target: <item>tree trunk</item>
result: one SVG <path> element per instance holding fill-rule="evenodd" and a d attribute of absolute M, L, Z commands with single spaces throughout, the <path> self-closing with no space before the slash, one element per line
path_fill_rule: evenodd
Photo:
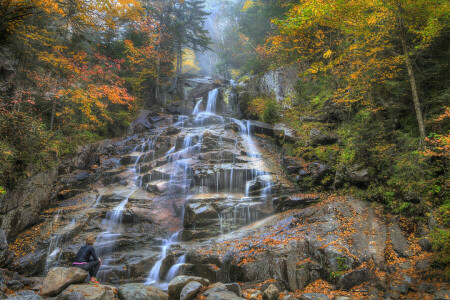
<path fill-rule="evenodd" d="M 169 92 L 173 92 L 176 88 L 178 83 L 178 79 L 181 74 L 182 62 L 182 54 L 181 45 L 179 45 L 177 51 L 177 61 L 176 72 L 173 84 L 169 90 Z"/>
<path fill-rule="evenodd" d="M 51 114 L 50 127 L 50 131 L 54 130 L 53 129 L 54 119 L 56 107 L 56 102 L 54 98 L 53 100 Z"/>
<path fill-rule="evenodd" d="M 424 121 L 420 105 L 416 81 L 412 64 L 409 54 L 407 41 L 406 39 L 405 28 L 403 24 L 402 16 L 399 16 L 400 38 L 401 40 L 403 53 L 405 57 L 405 62 L 411 87 L 412 92 L 412 96 L 416 114 L 416 118 L 418 123 L 420 137 L 425 140 L 426 135 Z M 399 11 L 401 8 L 399 6 Z"/>

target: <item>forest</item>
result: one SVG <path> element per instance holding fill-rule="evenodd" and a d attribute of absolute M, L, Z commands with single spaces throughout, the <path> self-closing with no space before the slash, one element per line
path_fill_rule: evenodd
<path fill-rule="evenodd" d="M 252 131 L 235 119 L 264 122 L 254 139 L 268 138 L 273 146 L 267 156 L 282 152 L 283 171 L 295 190 L 308 196 L 326 195 L 325 204 L 333 197 L 356 197 L 388 219 L 406 220 L 413 232 L 425 232 L 433 253 L 431 268 L 449 279 L 450 271 L 450 74 L 450 3 L 444 0 L 114 0 L 1 0 L 0 5 L 0 200 L 4 202 L 16 188 L 37 174 L 59 167 L 61 162 L 77 155 L 83 146 L 130 136 L 130 129 L 142 111 L 149 111 L 153 118 L 187 114 L 176 109 L 201 107 L 200 97 L 209 98 L 204 112 L 216 114 L 209 106 L 212 88 L 219 88 L 220 113 L 236 123 L 236 132 Z M 185 83 L 199 79 L 212 78 L 211 88 L 204 90 L 197 85 L 185 88 Z M 275 136 L 279 126 L 294 133 L 292 138 Z M 338 281 L 347 270 L 338 263 L 340 267 L 332 272 Z M 206 144 L 212 137 L 202 133 L 198 143 Z M 11 245 L 19 245 L 16 236 L 7 236 Z M 256 182 L 271 172 L 257 173 Z M 246 256 L 239 266 L 255 261 Z M 220 163 L 208 156 L 203 163 Z M 24 230 L 41 223 L 34 219 Z M 144 160 L 139 156 L 134 162 L 134 168 Z M 233 168 L 228 185 L 233 189 Z M 173 179 L 176 169 L 167 184 L 175 186 Z M 255 159 L 248 148 L 248 160 Z M 218 193 L 221 178 L 216 175 Z M 240 135 L 243 141 L 250 144 L 250 139 Z M 178 141 L 172 149 L 180 150 Z M 233 113 L 226 113 L 226 104 Z M 51 207 L 52 200 L 42 210 Z M 231 162 L 236 163 L 237 153 Z M 267 92 L 262 86 L 271 87 Z"/>

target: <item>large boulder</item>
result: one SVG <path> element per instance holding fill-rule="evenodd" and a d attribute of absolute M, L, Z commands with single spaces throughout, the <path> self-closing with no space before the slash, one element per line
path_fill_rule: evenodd
<path fill-rule="evenodd" d="M 233 293 L 228 291 L 216 291 L 218 292 L 213 292 L 209 294 L 209 296 L 205 299 L 210 300 L 242 300 L 245 298 L 240 297 Z"/>
<path fill-rule="evenodd" d="M 141 283 L 129 283 L 119 287 L 119 295 L 122 300 L 168 300 L 168 295 L 163 292 L 159 289 L 155 287 L 145 285 Z"/>
<path fill-rule="evenodd" d="M 186 285 L 183 288 L 180 294 L 180 300 L 189 300 L 194 298 L 194 297 L 203 286 L 203 285 L 196 281 L 191 281 L 193 282 L 190 282 Z"/>
<path fill-rule="evenodd" d="M 326 134 L 320 130 L 316 128 L 312 128 L 310 132 L 310 137 L 312 145 L 327 145 L 335 143 L 338 139 L 337 135 L 331 134 Z"/>
<path fill-rule="evenodd" d="M 59 267 L 50 270 L 45 279 L 40 291 L 40 296 L 55 296 L 60 293 L 70 285 L 74 283 L 81 283 L 85 281 L 88 277 L 88 273 L 81 269 L 76 267 L 72 267 L 68 268 Z"/>
<path fill-rule="evenodd" d="M 67 287 L 61 294 L 62 297 L 66 297 L 66 299 L 70 299 L 73 295 L 78 295 L 83 294 L 85 298 L 83 299 L 96 300 L 111 300 L 116 299 L 115 295 L 116 289 L 112 286 L 97 284 L 75 284 Z"/>
<path fill-rule="evenodd" d="M 204 278 L 192 276 L 177 276 L 169 283 L 168 288 L 168 292 L 171 299 L 178 299 L 180 295 L 183 288 L 189 283 L 193 281 L 195 281 L 203 285 L 209 285 L 209 280 L 208 280 Z"/>

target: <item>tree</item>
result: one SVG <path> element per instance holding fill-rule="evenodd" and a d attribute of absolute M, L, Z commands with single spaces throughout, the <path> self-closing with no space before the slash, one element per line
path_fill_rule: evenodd
<path fill-rule="evenodd" d="M 273 21 L 278 26 L 280 34 L 269 37 L 267 45 L 259 52 L 278 58 L 283 57 L 282 64 L 288 60 L 309 61 L 311 66 L 307 73 L 314 75 L 326 73 L 334 76 L 336 84 L 335 89 L 335 99 L 345 105 L 359 105 L 368 106 L 372 109 L 386 108 L 386 104 L 373 97 L 373 91 L 381 84 L 401 74 L 403 63 L 406 67 L 408 80 L 411 87 L 411 93 L 420 136 L 425 138 L 425 128 L 419 100 L 419 94 L 412 63 L 411 57 L 423 50 L 437 37 L 448 20 L 448 5 L 445 1 L 435 0 L 431 1 L 395 0 L 378 1 L 368 0 L 359 1 L 307 0 L 293 6 L 285 18 Z"/>
<path fill-rule="evenodd" d="M 168 91 L 172 91 L 176 88 L 179 76 L 180 76 L 182 71 L 183 53 L 183 48 L 189 48 L 195 51 L 200 51 L 209 49 L 210 39 L 208 35 L 208 31 L 204 28 L 204 22 L 207 14 L 204 9 L 205 7 L 204 0 L 188 0 L 186 1 L 181 1 L 173 6 L 173 21 L 170 25 L 170 31 L 171 31 L 174 43 L 174 51 L 176 54 L 176 72 L 172 87 Z"/>

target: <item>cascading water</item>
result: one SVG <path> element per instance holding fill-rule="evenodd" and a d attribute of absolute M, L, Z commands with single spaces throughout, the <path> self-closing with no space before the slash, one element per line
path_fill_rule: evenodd
<path fill-rule="evenodd" d="M 102 177 L 102 181 L 93 191 L 91 208 L 101 213 L 93 218 L 94 222 L 83 235 L 93 234 L 97 236 L 95 247 L 103 262 L 99 277 L 106 282 L 118 282 L 131 276 L 144 276 L 146 283 L 165 289 L 169 281 L 186 270 L 183 266 L 190 256 L 180 254 L 188 252 L 183 241 L 226 234 L 272 214 L 270 201 L 272 190 L 271 176 L 264 164 L 256 140 L 251 136 L 252 130 L 250 122 L 223 117 L 216 114 L 219 107 L 219 88 L 209 92 L 204 111 L 200 112 L 203 101 L 197 102 L 191 116 L 166 117 L 164 125 L 133 136 L 127 140 L 120 158 L 114 157 L 118 166 Z M 61 253 L 60 239 L 56 234 L 50 242 L 49 255 L 52 259 Z M 143 267 L 130 268 L 140 260 L 157 261 L 145 274 L 134 274 Z M 210 218 L 205 222 L 195 217 L 207 210 Z M 166 130 L 171 123 L 175 129 Z M 173 260 L 173 267 L 166 264 Z"/>
<path fill-rule="evenodd" d="M 208 98 L 206 107 L 206 111 L 207 113 L 216 114 L 217 105 L 217 101 L 219 92 L 219 89 L 217 88 L 208 93 Z"/>

